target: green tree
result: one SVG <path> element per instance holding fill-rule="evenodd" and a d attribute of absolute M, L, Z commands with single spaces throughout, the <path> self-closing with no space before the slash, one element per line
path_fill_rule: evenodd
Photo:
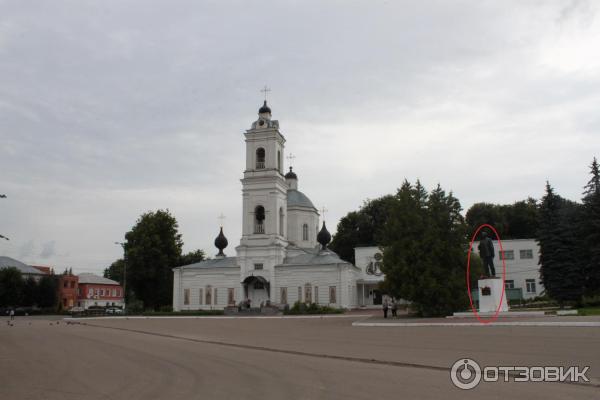
<path fill-rule="evenodd" d="M 23 296 L 24 281 L 21 272 L 16 267 L 0 268 L 0 306 L 5 307 L 15 307 L 22 304 Z"/>
<path fill-rule="evenodd" d="M 200 262 L 201 261 L 205 260 L 205 253 L 202 249 L 198 249 L 190 252 L 182 255 L 178 263 L 178 265 L 188 265 Z"/>
<path fill-rule="evenodd" d="M 43 308 L 48 308 L 55 307 L 58 301 L 57 290 L 58 281 L 54 275 L 46 275 L 41 278 L 38 284 L 37 298 L 36 301 L 37 305 Z"/>
<path fill-rule="evenodd" d="M 465 309 L 469 303 L 465 275 L 468 245 L 465 222 L 462 216 L 460 202 L 450 193 L 448 194 L 438 185 L 429 195 L 418 180 L 414 186 L 405 181 L 399 190 L 386 226 L 383 244 L 384 251 L 382 269 L 385 274 L 384 288 L 394 295 L 411 301 L 414 309 L 423 316 L 446 315 L 457 310 Z M 481 273 L 479 264 L 475 263 L 471 271 L 472 281 Z"/>
<path fill-rule="evenodd" d="M 469 232 L 474 232 L 481 224 L 489 224 L 495 227 L 501 239 L 518 239 L 535 238 L 537 234 L 538 222 L 539 222 L 538 209 L 536 200 L 531 197 L 526 200 L 515 202 L 514 204 L 502 205 L 486 203 L 476 203 L 466 212 L 466 220 Z"/>
<path fill-rule="evenodd" d="M 337 231 L 333 238 L 329 247 L 334 251 L 344 260 L 353 264 L 355 263 L 354 248 L 360 246 L 373 246 L 379 244 L 383 238 L 382 237 L 383 228 L 389 216 L 390 208 L 395 201 L 395 196 L 391 195 L 387 195 L 376 199 L 365 201 L 360 209 L 349 213 L 339 221 Z"/>
<path fill-rule="evenodd" d="M 124 270 L 125 264 L 123 259 L 119 259 L 114 262 L 107 268 L 104 270 L 103 277 L 119 282 L 122 286 L 124 282 Z"/>
<path fill-rule="evenodd" d="M 585 279 L 586 294 L 590 296 L 600 295 L 600 168 L 595 157 L 590 167 L 590 172 L 591 178 L 584 188 L 583 204 L 579 226 L 580 248 L 580 253 L 583 264 Z"/>
<path fill-rule="evenodd" d="M 143 302 L 145 307 L 157 310 L 160 306 L 172 304 L 172 297 L 173 277 L 172 268 L 177 267 L 180 260 L 183 243 L 178 232 L 178 223 L 168 210 L 157 210 L 159 211 L 145 213 L 137 221 L 134 227 L 125 236 L 126 240 L 124 246 L 127 269 L 127 283 L 128 289 L 134 292 L 136 297 Z"/>
<path fill-rule="evenodd" d="M 546 192 L 541 202 L 540 209 L 540 220 L 538 232 L 538 239 L 540 247 L 540 256 L 539 260 L 541 280 L 548 295 L 562 305 L 566 302 L 580 301 L 584 291 L 584 275 L 582 266 L 578 258 L 574 256 L 577 252 L 579 245 L 577 239 L 577 222 L 580 218 L 580 207 L 575 203 L 565 199 L 555 193 L 553 188 L 547 182 Z"/>
<path fill-rule="evenodd" d="M 35 279 L 30 276 L 24 281 L 23 288 L 23 294 L 22 305 L 28 307 L 32 306 L 37 304 L 37 299 L 38 285 Z"/>

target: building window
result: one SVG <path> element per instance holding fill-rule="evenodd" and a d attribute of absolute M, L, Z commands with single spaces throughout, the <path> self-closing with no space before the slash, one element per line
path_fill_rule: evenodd
<path fill-rule="evenodd" d="M 254 269 L 257 270 L 262 270 L 263 268 L 263 263 L 255 263 L 254 265 Z"/>
<path fill-rule="evenodd" d="M 218 293 L 217 288 L 214 288 L 213 299 L 213 301 L 215 305 L 218 304 Z"/>
<path fill-rule="evenodd" d="M 300 302 L 302 301 L 302 288 L 300 285 L 298 288 L 297 299 L 297 301 Z"/>
<path fill-rule="evenodd" d="M 308 224 L 303 224 L 302 229 L 302 240 L 307 241 L 309 240 L 308 233 Z"/>
<path fill-rule="evenodd" d="M 88 297 L 94 296 L 93 295 L 93 290 L 94 289 L 90 288 L 88 290 Z"/>
<path fill-rule="evenodd" d="M 305 293 L 304 299 L 305 303 L 311 303 L 312 301 L 312 287 L 308 282 L 305 286 L 304 295 Z"/>
<path fill-rule="evenodd" d="M 201 288 L 199 288 L 199 293 L 198 291 L 199 297 L 198 304 L 201 305 L 202 305 L 203 300 L 204 296 L 203 293 L 203 289 Z"/>
<path fill-rule="evenodd" d="M 314 289 L 314 302 L 318 304 L 319 302 L 319 295 L 318 286 L 315 286 Z"/>
<path fill-rule="evenodd" d="M 533 259 L 533 250 L 531 249 L 526 249 L 524 250 L 520 250 L 520 258 L 523 259 Z"/>
<path fill-rule="evenodd" d="M 186 288 L 185 290 L 184 288 L 184 305 L 189 305 L 190 301 L 190 289 Z"/>
<path fill-rule="evenodd" d="M 514 289 L 515 285 L 514 287 L 514 280 L 506 280 L 505 283 L 505 289 Z"/>
<path fill-rule="evenodd" d="M 258 148 L 256 151 L 256 169 L 264 169 L 265 167 L 265 152 L 264 148 Z"/>
<path fill-rule="evenodd" d="M 280 303 L 283 304 L 288 304 L 287 293 L 287 287 L 281 287 L 280 290 Z"/>
<path fill-rule="evenodd" d="M 284 236 L 284 213 L 283 208 L 280 208 L 279 215 L 279 234 L 280 236 Z"/>
<path fill-rule="evenodd" d="M 329 303 L 332 304 L 336 304 L 337 302 L 336 290 L 336 286 L 330 286 L 329 289 Z"/>
<path fill-rule="evenodd" d="M 116 297 L 116 289 L 112 289 L 112 296 L 115 297 Z"/>
<path fill-rule="evenodd" d="M 235 289 L 233 288 L 228 288 L 228 305 L 230 306 L 234 306 L 235 304 Z"/>
<path fill-rule="evenodd" d="M 264 283 L 261 281 L 256 280 L 253 286 L 255 290 L 262 290 L 266 287 L 264 287 Z"/>
<path fill-rule="evenodd" d="M 277 166 L 279 173 L 282 173 L 281 153 L 282 152 L 278 150 L 277 155 Z"/>
<path fill-rule="evenodd" d="M 505 250 L 498 253 L 501 260 L 503 259 L 506 260 L 514 260 L 514 250 Z"/>
<path fill-rule="evenodd" d="M 122 290 L 118 289 L 116 291 L 116 296 L 119 297 L 121 296 L 121 291 Z"/>
<path fill-rule="evenodd" d="M 529 293 L 536 293 L 536 287 L 535 280 L 533 279 L 526 279 L 526 291 Z"/>
<path fill-rule="evenodd" d="M 259 205 L 255 208 L 254 233 L 256 233 L 260 234 L 265 233 L 264 226 L 265 215 L 265 211 L 264 207 Z"/>
<path fill-rule="evenodd" d="M 205 305 L 211 305 L 212 303 L 212 297 L 211 295 L 212 289 L 209 285 L 206 289 L 205 300 Z"/>
<path fill-rule="evenodd" d="M 70 286 L 73 290 L 75 287 L 75 282 L 73 281 L 70 282 Z"/>
<path fill-rule="evenodd" d="M 63 283 L 63 287 L 66 288 L 68 288 L 68 282 L 65 280 Z"/>

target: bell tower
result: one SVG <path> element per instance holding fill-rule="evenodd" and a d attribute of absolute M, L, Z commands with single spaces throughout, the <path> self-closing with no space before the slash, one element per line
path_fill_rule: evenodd
<path fill-rule="evenodd" d="M 237 248 L 238 262 L 241 268 L 242 281 L 250 276 L 261 276 L 270 282 L 274 279 L 274 266 L 283 262 L 287 245 L 287 193 L 288 187 L 283 174 L 283 159 L 285 139 L 279 129 L 279 122 L 271 119 L 271 110 L 266 101 L 258 111 L 258 118 L 244 134 L 246 145 L 246 166 L 242 183 L 243 208 L 242 237 Z"/>

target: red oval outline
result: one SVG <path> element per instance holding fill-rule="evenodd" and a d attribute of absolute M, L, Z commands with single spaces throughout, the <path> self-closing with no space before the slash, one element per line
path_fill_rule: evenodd
<path fill-rule="evenodd" d="M 471 309 L 480 323 L 485 324 L 493 322 L 498 318 L 505 292 L 506 270 L 506 263 L 504 257 L 501 257 L 503 266 L 502 281 L 502 291 L 500 301 L 493 317 L 489 319 L 483 319 L 479 316 L 478 312 L 474 306 L 471 292 L 470 281 L 470 263 L 473 244 L 477 235 L 482 228 L 487 227 L 493 231 L 499 243 L 500 251 L 503 255 L 503 248 L 502 243 L 497 231 L 492 225 L 486 224 L 482 224 L 477 229 L 473 235 L 469 246 L 467 262 L 466 280 Z"/>

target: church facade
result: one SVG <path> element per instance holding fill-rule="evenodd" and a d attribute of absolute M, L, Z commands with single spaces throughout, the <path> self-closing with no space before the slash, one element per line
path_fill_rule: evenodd
<path fill-rule="evenodd" d="M 246 151 L 246 163 L 242 182 L 242 236 L 235 250 L 235 256 L 227 256 L 224 251 L 228 244 L 222 228 L 214 244 L 220 250 L 215 258 L 197 263 L 174 268 L 173 310 L 221 309 L 249 301 L 252 307 L 268 304 L 283 307 L 293 304 L 297 301 L 342 308 L 349 308 L 377 303 L 377 282 L 384 278 L 375 268 L 377 248 L 362 248 L 360 260 L 366 264 L 360 268 L 339 258 L 337 254 L 327 248 L 331 238 L 324 221 L 319 229 L 319 214 L 312 202 L 298 187 L 298 177 L 291 167 L 284 175 L 283 158 L 286 140 L 279 128 L 278 120 L 271 120 L 271 111 L 266 102 L 258 111 L 258 118 L 245 133 Z"/>

